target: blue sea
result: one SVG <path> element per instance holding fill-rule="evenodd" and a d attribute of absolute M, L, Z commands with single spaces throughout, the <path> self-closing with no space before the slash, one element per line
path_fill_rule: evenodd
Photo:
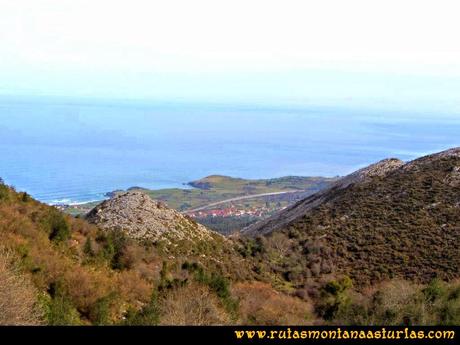
<path fill-rule="evenodd" d="M 20 99 L 0 99 L 0 175 L 6 182 L 44 202 L 51 203 L 79 203 L 103 199 L 106 192 L 137 186 L 154 189 L 177 187 L 184 187 L 184 183 L 213 174 L 218 174 L 249 178 L 269 178 L 290 175 L 315 176 L 334 176 L 346 174 L 383 158 L 392 157 L 408 160 L 433 152 L 460 145 L 460 114 L 361 109 L 329 106 L 321 107 L 271 107 L 244 105 L 122 102 L 24 98 Z"/>

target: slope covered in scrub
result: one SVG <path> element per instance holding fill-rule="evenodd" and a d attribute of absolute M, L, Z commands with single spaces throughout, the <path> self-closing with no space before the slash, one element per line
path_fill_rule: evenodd
<path fill-rule="evenodd" d="M 249 237 L 249 242 L 256 242 L 258 246 L 257 255 L 262 271 L 276 272 L 292 285 L 301 286 L 342 274 L 351 277 L 355 285 L 362 286 L 393 278 L 406 279 L 426 283 L 435 278 L 450 280 L 460 277 L 460 149 L 453 149 L 438 154 L 427 156 L 405 164 L 394 164 L 382 173 L 366 174 L 364 178 L 338 181 L 338 185 L 308 198 L 274 218 L 268 223 L 264 223 L 242 232 Z"/>

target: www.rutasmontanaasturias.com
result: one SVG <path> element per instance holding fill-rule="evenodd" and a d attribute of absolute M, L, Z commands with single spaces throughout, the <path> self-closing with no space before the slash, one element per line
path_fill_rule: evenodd
<path fill-rule="evenodd" d="M 384 328 L 376 330 L 369 329 L 357 330 L 348 330 L 339 328 L 330 330 L 298 330 L 288 328 L 276 330 L 234 330 L 235 338 L 243 340 L 264 340 L 283 339 L 287 340 L 324 339 L 365 339 L 400 340 L 405 339 L 409 340 L 418 339 L 455 339 L 456 334 L 454 330 L 415 330 L 407 328 L 400 330 L 391 330 Z"/>

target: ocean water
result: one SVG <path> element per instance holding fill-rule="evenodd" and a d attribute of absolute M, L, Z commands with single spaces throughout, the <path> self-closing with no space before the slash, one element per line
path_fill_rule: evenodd
<path fill-rule="evenodd" d="M 77 203 L 103 199 L 105 192 L 137 186 L 152 188 L 184 187 L 184 183 L 212 174 L 219 174 L 249 178 L 267 178 L 291 175 L 316 176 L 332 176 L 343 175 L 381 159 L 391 157 L 409 160 L 425 154 L 460 145 L 460 114 L 383 111 L 334 107 L 280 107 L 276 108 L 249 106 L 221 105 L 162 104 L 70 101 L 46 99 L 1 99 L 0 107 L 0 175 L 6 182 L 44 202 L 51 203 Z"/>

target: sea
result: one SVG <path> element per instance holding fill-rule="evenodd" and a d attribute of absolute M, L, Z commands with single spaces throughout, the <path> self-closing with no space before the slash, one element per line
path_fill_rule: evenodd
<path fill-rule="evenodd" d="M 433 111 L 383 110 L 334 106 L 273 106 L 226 104 L 196 104 L 176 102 L 104 101 L 22 97 L 0 99 L 0 177 L 18 190 L 27 192 L 39 200 L 51 204 L 75 204 L 104 199 L 107 192 L 137 186 L 151 189 L 186 188 L 186 183 L 213 174 L 255 179 L 288 176 L 335 176 L 344 175 L 384 158 L 395 157 L 407 161 L 424 155 L 460 145 L 460 113 L 445 113 Z"/>

